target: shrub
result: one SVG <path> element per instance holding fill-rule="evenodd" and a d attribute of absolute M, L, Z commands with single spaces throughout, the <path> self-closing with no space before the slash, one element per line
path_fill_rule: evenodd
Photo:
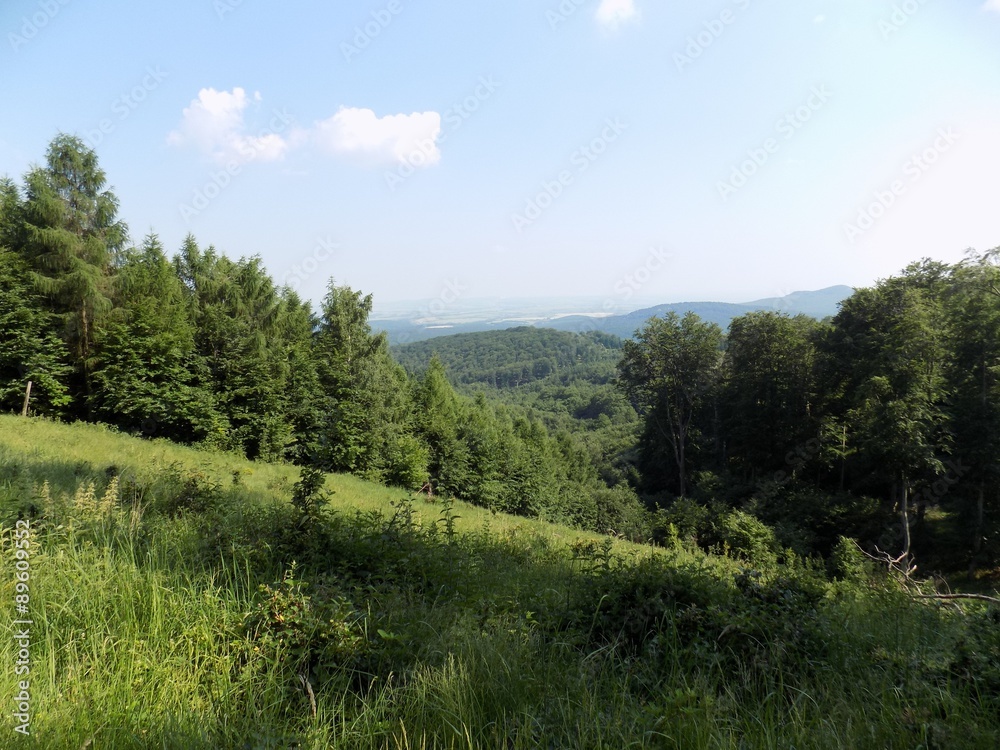
<path fill-rule="evenodd" d="M 730 556 L 743 560 L 759 570 L 773 570 L 776 566 L 779 549 L 774 531 L 755 517 L 742 511 L 737 510 L 726 514 L 719 520 L 718 529 L 721 544 Z"/>
<path fill-rule="evenodd" d="M 347 599 L 338 595 L 329 595 L 313 598 L 305 593 L 307 583 L 296 578 L 296 567 L 294 563 L 279 583 L 260 585 L 258 598 L 244 620 L 244 631 L 253 653 L 270 663 L 279 663 L 288 670 L 287 676 L 302 686 L 313 676 L 322 681 L 330 678 L 336 670 L 353 667 L 365 651 L 366 641 L 361 623 L 362 617 Z"/>
<path fill-rule="evenodd" d="M 872 569 L 871 562 L 867 559 L 854 541 L 844 536 L 840 536 L 831 553 L 828 563 L 828 570 L 835 579 L 851 582 L 862 582 L 869 579 Z"/>

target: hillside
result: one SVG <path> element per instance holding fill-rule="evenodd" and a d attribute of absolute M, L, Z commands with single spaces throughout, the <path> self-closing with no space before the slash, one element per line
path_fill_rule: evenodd
<path fill-rule="evenodd" d="M 733 536 L 732 558 L 705 556 L 666 533 L 663 549 L 639 546 L 462 505 L 444 506 L 346 476 L 327 476 L 324 488 L 296 469 L 123 436 L 103 427 L 1 416 L 0 421 L 0 512 L 6 573 L 0 592 L 9 609 L 17 592 L 31 641 L 14 641 L 11 623 L 0 651 L 10 666 L 20 658 L 31 672 L 2 671 L 0 690 L 21 700 L 26 717 L 8 717 L 8 732 L 23 726 L 15 746 L 38 748 L 356 748 L 719 747 L 995 747 L 1000 736 L 1000 638 L 995 609 L 963 604 L 964 614 L 908 598 L 843 548 L 838 584 L 791 559 L 781 564 Z M 26 560 L 27 582 L 16 592 L 14 559 Z"/>
<path fill-rule="evenodd" d="M 481 383 L 497 388 L 514 388 L 552 376 L 566 376 L 589 366 L 602 365 L 610 374 L 621 355 L 622 342 L 614 337 L 601 334 L 575 334 L 567 332 L 527 327 L 519 327 L 500 331 L 460 334 L 394 347 L 392 351 L 395 359 L 413 374 L 422 374 L 433 355 L 438 357 L 455 385 Z"/>

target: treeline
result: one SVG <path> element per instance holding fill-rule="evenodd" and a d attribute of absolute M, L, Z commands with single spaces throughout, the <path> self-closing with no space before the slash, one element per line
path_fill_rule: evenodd
<path fill-rule="evenodd" d="M 924 261 L 847 299 L 834 319 L 824 322 L 772 313 L 750 313 L 734 320 L 727 334 L 694 316 L 653 318 L 624 349 L 620 381 L 645 422 L 637 456 L 642 491 L 668 509 L 664 513 L 691 534 L 714 535 L 721 515 L 738 511 L 744 534 L 756 534 L 759 545 L 829 553 L 840 534 L 860 539 L 873 554 L 888 553 L 900 566 L 930 559 L 947 570 L 966 565 L 971 570 L 996 563 L 1000 549 L 1000 253 L 1000 248 L 953 265 Z"/>
<path fill-rule="evenodd" d="M 564 435 L 551 435 L 540 422 L 485 400 L 457 396 L 437 363 L 413 378 L 391 358 L 385 336 L 373 332 L 368 322 L 372 299 L 332 281 L 318 311 L 288 288 L 278 288 L 257 257 L 234 261 L 188 237 L 177 255 L 170 259 L 154 234 L 132 247 L 94 152 L 73 136 L 60 135 L 50 144 L 45 165 L 31 170 L 20 187 L 5 178 L 0 196 L 0 409 L 19 412 L 28 380 L 33 383 L 31 409 L 34 414 L 107 423 L 128 431 L 235 452 L 252 459 L 293 461 L 400 486 L 464 499 L 502 511 L 543 516 L 590 528 L 608 528 L 611 504 L 630 503 L 630 513 L 639 509 L 634 495 L 609 492 L 583 451 Z"/>

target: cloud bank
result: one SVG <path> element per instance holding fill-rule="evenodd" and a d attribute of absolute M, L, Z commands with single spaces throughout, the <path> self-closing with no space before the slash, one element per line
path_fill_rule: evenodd
<path fill-rule="evenodd" d="M 243 88 L 237 87 L 230 91 L 218 91 L 213 88 L 204 88 L 183 112 L 180 125 L 166 137 L 168 144 L 179 148 L 192 147 L 219 164 L 277 161 L 294 149 L 312 146 L 323 152 L 338 156 L 357 156 L 363 162 L 382 166 L 406 163 L 416 166 L 429 166 L 439 163 L 441 154 L 437 141 L 441 134 L 441 115 L 435 111 L 379 116 L 371 109 L 342 106 L 332 117 L 316 123 L 309 129 L 292 128 L 292 117 L 277 111 L 265 127 L 254 134 L 247 123 L 247 111 L 251 104 L 258 107 L 263 99 L 258 91 L 250 97 Z"/>

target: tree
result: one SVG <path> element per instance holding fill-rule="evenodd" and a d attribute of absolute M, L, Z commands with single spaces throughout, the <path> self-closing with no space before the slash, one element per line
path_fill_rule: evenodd
<path fill-rule="evenodd" d="M 429 459 L 428 470 L 434 485 L 440 489 L 441 478 L 445 475 L 447 466 L 453 461 L 458 449 L 458 428 L 460 408 L 459 401 L 448 379 L 441 361 L 435 353 L 431 359 L 426 371 L 419 383 L 416 392 L 415 404 L 418 411 L 417 430 L 429 448 Z"/>
<path fill-rule="evenodd" d="M 286 386 L 289 380 L 289 358 L 282 342 L 285 302 L 257 257 L 234 262 L 211 247 L 202 252 L 193 238 L 189 236 L 174 261 L 176 271 L 186 291 L 190 313 L 196 327 L 197 349 L 207 368 L 215 401 L 229 424 L 229 431 L 221 441 L 224 447 L 240 450 L 251 459 L 281 460 L 295 453 L 294 427 L 286 414 Z"/>
<path fill-rule="evenodd" d="M 32 408 L 35 413 L 60 416 L 71 401 L 67 381 L 70 369 L 66 364 L 66 351 L 64 343 L 54 334 L 51 314 L 44 310 L 26 282 L 27 270 L 23 260 L 10 251 L 0 247 L 0 411 L 21 411 L 27 382 L 32 381 Z"/>
<path fill-rule="evenodd" d="M 718 380 L 722 332 L 718 325 L 704 322 L 694 313 L 686 313 L 682 319 L 672 312 L 662 318 L 651 318 L 638 333 L 635 341 L 626 342 L 619 368 L 621 384 L 646 423 L 644 438 L 644 474 L 655 477 L 658 463 L 665 459 L 673 463 L 674 470 L 670 478 L 679 495 L 684 496 L 688 489 L 687 480 L 690 444 L 699 431 L 694 418 Z"/>
<path fill-rule="evenodd" d="M 111 311 L 111 277 L 114 264 L 127 239 L 127 227 L 117 219 L 118 200 L 112 192 L 105 190 L 106 176 L 99 166 L 96 154 L 78 138 L 61 133 L 49 146 L 45 167 L 32 169 L 26 177 L 26 196 L 23 208 L 24 254 L 33 270 L 31 276 L 36 289 L 48 300 L 51 309 L 63 322 L 64 336 L 75 368 L 89 393 L 89 373 L 95 361 L 96 337 L 101 321 Z"/>
<path fill-rule="evenodd" d="M 385 333 L 373 334 L 368 321 L 373 299 L 331 280 L 323 303 L 320 325 L 316 335 L 316 354 L 319 379 L 329 404 L 328 417 L 323 429 L 324 448 L 323 458 L 329 470 L 351 472 L 370 479 L 419 488 L 427 479 L 428 454 L 425 445 L 416 437 L 411 386 L 404 370 L 391 359 Z"/>
<path fill-rule="evenodd" d="M 207 373 L 196 351 L 193 324 L 190 319 L 182 286 L 155 235 L 148 235 L 141 248 L 129 250 L 124 254 L 114 281 L 115 310 L 106 327 L 103 344 L 92 376 L 94 387 L 90 397 L 92 413 L 98 418 L 126 429 L 188 442 L 202 440 L 225 429 L 225 421 L 216 409 L 211 394 L 203 382 Z"/>
<path fill-rule="evenodd" d="M 731 460 L 754 478 L 758 472 L 772 472 L 786 466 L 785 455 L 814 435 L 811 407 L 813 396 L 813 346 L 808 334 L 813 326 L 804 318 L 793 319 L 775 312 L 753 312 L 734 319 L 730 324 L 724 359 L 722 397 L 724 433 L 727 452 Z"/>
<path fill-rule="evenodd" d="M 962 483 L 954 491 L 960 500 L 957 506 L 969 539 L 969 575 L 983 562 L 984 552 L 990 551 L 986 544 L 989 531 L 996 531 L 1000 505 L 1000 484 L 995 461 L 1000 452 L 1000 264 L 1000 248 L 980 255 L 972 255 L 954 268 L 952 293 L 946 302 L 948 325 L 952 349 L 947 376 L 951 398 L 951 426 L 955 442 L 954 449 L 962 468 L 952 479 Z"/>
<path fill-rule="evenodd" d="M 19 190 L 13 181 L 8 177 L 1 177 L 0 182 L 0 246 L 12 250 L 23 246 L 23 208 Z"/>
<path fill-rule="evenodd" d="M 945 417 L 940 407 L 945 397 L 944 358 L 939 302 L 925 284 L 926 278 L 909 279 L 905 276 L 886 281 L 871 289 L 861 289 L 844 302 L 828 336 L 822 342 L 825 384 L 831 397 L 829 407 L 847 430 L 847 441 L 853 448 L 855 486 L 885 491 L 901 517 L 903 556 L 909 557 L 911 540 L 911 499 L 915 488 L 934 481 L 944 468 L 939 456 L 946 451 Z"/>

